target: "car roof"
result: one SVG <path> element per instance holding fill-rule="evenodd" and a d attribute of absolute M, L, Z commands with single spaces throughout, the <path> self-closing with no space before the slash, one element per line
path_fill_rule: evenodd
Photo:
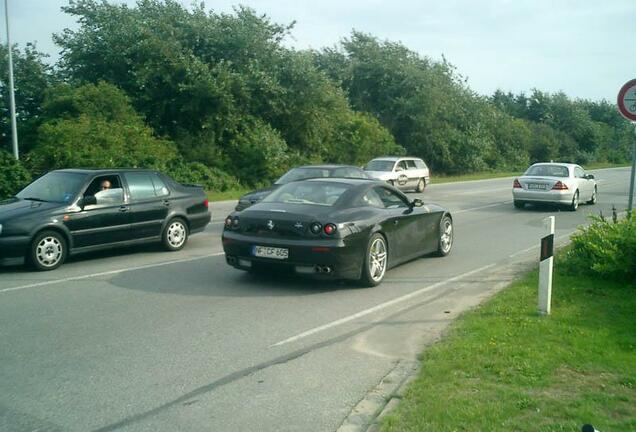
<path fill-rule="evenodd" d="M 569 167 L 575 167 L 579 166 L 579 165 L 571 163 L 553 162 L 539 162 L 541 163 L 536 163 L 531 166 L 553 165 Z"/>
<path fill-rule="evenodd" d="M 70 168 L 68 169 L 60 169 L 54 171 L 61 172 L 68 172 L 88 174 L 97 174 L 119 172 L 157 172 L 157 170 L 150 169 L 136 168 L 112 168 L 108 169 L 84 168 Z"/>
<path fill-rule="evenodd" d="M 354 168 L 359 169 L 361 168 L 356 166 L 350 165 L 328 164 L 324 164 L 320 165 L 307 165 L 296 167 L 292 169 L 303 168 L 328 169 L 347 168 Z"/>
<path fill-rule="evenodd" d="M 415 157 L 405 156 L 403 157 L 392 156 L 388 157 L 381 157 L 372 159 L 372 161 L 389 161 L 394 162 L 400 160 L 421 160 L 421 158 Z"/>

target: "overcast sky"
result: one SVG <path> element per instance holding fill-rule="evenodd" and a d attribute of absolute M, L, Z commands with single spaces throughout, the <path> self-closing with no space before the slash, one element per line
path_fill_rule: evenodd
<path fill-rule="evenodd" d="M 528 92 L 533 88 L 550 92 L 563 91 L 572 98 L 605 99 L 615 103 L 618 91 L 625 82 L 636 77 L 636 0 L 325 0 L 318 1 L 292 0 L 205 0 L 206 8 L 221 12 L 232 12 L 232 5 L 243 4 L 281 24 L 297 21 L 287 45 L 300 49 L 332 46 L 350 35 L 352 29 L 369 33 L 383 40 L 399 41 L 421 55 L 440 60 L 442 56 L 457 67 L 459 73 L 468 78 L 469 86 L 480 94 L 491 95 L 497 88 L 515 93 Z M 39 49 L 50 54 L 53 60 L 58 58 L 58 49 L 51 40 L 51 34 L 59 32 L 65 27 L 76 28 L 75 20 L 59 11 L 67 0 L 8 0 L 12 42 L 23 47 L 26 42 L 36 41 Z M 6 44 L 5 12 L 2 8 L 1 41 Z M 135 0 L 119 0 L 118 3 L 136 4 Z M 184 0 L 181 4 L 192 5 L 191 0 Z"/>

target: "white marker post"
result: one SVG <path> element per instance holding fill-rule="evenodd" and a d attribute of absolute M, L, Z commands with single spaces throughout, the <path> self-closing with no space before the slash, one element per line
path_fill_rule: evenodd
<path fill-rule="evenodd" d="M 549 315 L 551 306 L 552 275 L 553 271 L 553 256 L 554 242 L 555 220 L 555 215 L 544 219 L 544 224 L 549 234 L 541 239 L 540 267 L 539 282 L 538 307 L 539 313 L 545 315 Z"/>

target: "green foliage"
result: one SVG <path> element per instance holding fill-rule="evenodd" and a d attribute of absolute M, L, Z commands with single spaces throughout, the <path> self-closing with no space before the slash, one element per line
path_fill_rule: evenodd
<path fill-rule="evenodd" d="M 4 199 L 8 197 L 12 196 L 28 184 L 31 180 L 31 176 L 28 170 L 24 167 L 22 163 L 14 158 L 12 154 L 0 149 L 0 199 Z"/>
<path fill-rule="evenodd" d="M 588 226 L 579 228 L 579 231 L 572 236 L 572 245 L 567 254 L 566 266 L 571 274 L 590 274 L 605 278 L 632 281 L 636 280 L 636 217 L 621 219 L 616 223 L 604 220 L 598 217 L 593 218 L 594 222 Z"/>
<path fill-rule="evenodd" d="M 110 84 L 100 83 L 96 85 L 86 85 L 76 88 L 65 86 L 55 88 L 47 94 L 44 104 L 45 110 L 43 116 L 45 120 L 38 130 L 38 144 L 30 154 L 31 162 L 36 171 L 73 167 L 93 167 L 98 168 L 121 167 L 142 167 L 164 169 L 167 162 L 177 157 L 177 152 L 170 142 L 154 137 L 151 129 L 145 125 L 142 118 L 138 116 L 130 105 L 126 96 L 118 89 Z"/>
<path fill-rule="evenodd" d="M 44 94 L 54 80 L 50 67 L 44 63 L 45 55 L 37 51 L 36 47 L 31 44 L 27 44 L 24 50 L 13 49 L 12 53 L 14 66 L 15 102 L 20 153 L 26 153 L 35 146 L 36 131 L 41 122 L 42 105 Z M 0 148 L 8 151 L 12 149 L 8 76 L 8 51 L 6 45 L 0 45 L 0 94 L 2 102 L 0 106 Z"/>
<path fill-rule="evenodd" d="M 192 162 L 188 163 L 181 160 L 173 160 L 168 164 L 167 173 L 173 178 L 180 183 L 195 184 L 203 186 L 206 190 L 215 192 L 231 190 L 240 188 L 239 184 L 235 178 L 217 168 L 210 168 L 198 162 Z"/>

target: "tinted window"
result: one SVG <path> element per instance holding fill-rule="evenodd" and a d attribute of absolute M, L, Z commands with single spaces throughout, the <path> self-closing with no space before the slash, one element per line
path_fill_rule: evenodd
<path fill-rule="evenodd" d="M 540 176 L 563 177 L 569 177 L 569 171 L 566 166 L 558 165 L 534 165 L 528 169 L 524 175 L 531 176 Z"/>
<path fill-rule="evenodd" d="M 316 178 L 329 177 L 329 170 L 324 168 L 294 168 L 285 174 L 274 183 L 277 184 L 285 184 L 290 182 L 297 181 L 305 179 Z"/>
<path fill-rule="evenodd" d="M 377 192 L 373 189 L 371 189 L 364 194 L 362 198 L 362 204 L 374 207 L 381 208 L 385 208 L 384 204 Z"/>
<path fill-rule="evenodd" d="M 414 160 L 408 160 L 404 162 L 406 162 L 408 170 L 409 169 L 417 169 L 416 165 Z"/>
<path fill-rule="evenodd" d="M 96 205 L 90 205 L 85 207 L 85 211 L 92 208 L 115 205 L 121 205 L 124 201 L 124 195 L 120 177 L 115 175 L 98 176 L 91 182 L 84 193 L 84 196 L 94 196 L 96 199 Z"/>
<path fill-rule="evenodd" d="M 416 159 L 415 162 L 416 167 L 419 169 L 426 169 L 427 167 L 425 163 L 421 160 L 420 159 Z"/>
<path fill-rule="evenodd" d="M 366 165 L 364 169 L 368 171 L 392 171 L 395 163 L 394 161 L 382 160 L 372 160 Z"/>
<path fill-rule="evenodd" d="M 400 161 L 396 167 L 396 172 L 398 169 L 398 167 L 402 169 L 403 170 L 407 170 L 408 168 L 406 162 L 406 161 L 402 160 L 404 161 Z"/>
<path fill-rule="evenodd" d="M 86 180 L 86 174 L 81 173 L 61 172 L 57 171 L 48 173 L 36 180 L 21 191 L 16 196 L 23 199 L 33 199 L 52 202 L 65 203 L 70 203 L 77 195 Z"/>
<path fill-rule="evenodd" d="M 131 198 L 136 200 L 140 200 L 154 198 L 156 197 L 154 184 L 150 173 L 125 173 L 124 175 L 129 187 Z"/>
<path fill-rule="evenodd" d="M 377 193 L 381 200 L 385 208 L 397 208 L 408 207 L 408 206 L 401 197 L 394 192 L 390 190 L 385 188 L 380 187 L 374 189 Z"/>
<path fill-rule="evenodd" d="M 169 191 L 162 179 L 156 174 L 154 172 L 151 176 L 155 191 L 156 196 L 161 197 L 169 195 Z"/>
<path fill-rule="evenodd" d="M 345 184 L 328 183 L 318 182 L 301 182 L 297 183 L 291 183 L 284 185 L 268 196 L 261 202 L 270 202 L 300 204 L 309 204 L 327 206 L 332 206 L 350 186 Z"/>

